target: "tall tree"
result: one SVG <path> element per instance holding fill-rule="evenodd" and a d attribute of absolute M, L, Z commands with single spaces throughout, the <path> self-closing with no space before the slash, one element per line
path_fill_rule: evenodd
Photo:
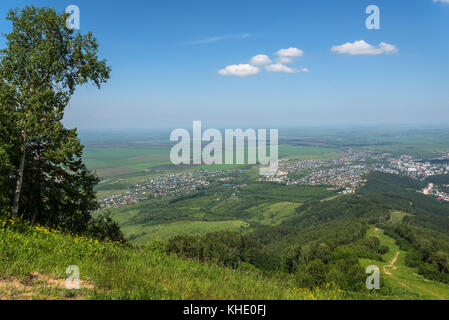
<path fill-rule="evenodd" d="M 7 215 L 11 210 L 11 197 L 12 193 L 8 191 L 12 189 L 11 171 L 13 168 L 10 157 L 13 152 L 16 142 L 14 138 L 15 115 L 12 111 L 14 92 L 13 88 L 7 86 L 0 78 L 0 215 Z"/>
<path fill-rule="evenodd" d="M 87 212 L 95 208 L 93 188 L 98 179 L 81 162 L 82 146 L 77 137 L 76 130 L 65 129 L 61 122 L 66 107 L 77 86 L 92 82 L 99 88 L 109 77 L 110 70 L 105 61 L 97 59 L 98 45 L 96 40 L 90 32 L 84 35 L 66 28 L 67 14 L 57 14 L 53 8 L 36 8 L 32 6 L 27 6 L 20 11 L 16 9 L 10 11 L 7 18 L 12 24 L 12 31 L 6 35 L 6 48 L 0 51 L 0 96 L 3 100 L 0 106 L 12 122 L 13 126 L 16 152 L 8 159 L 15 165 L 16 171 L 13 176 L 15 185 L 12 197 L 12 215 L 29 219 L 33 222 L 42 221 L 53 224 L 69 223 L 79 215 L 89 220 Z M 27 191 L 24 196 L 26 201 L 20 200 L 23 189 Z"/>

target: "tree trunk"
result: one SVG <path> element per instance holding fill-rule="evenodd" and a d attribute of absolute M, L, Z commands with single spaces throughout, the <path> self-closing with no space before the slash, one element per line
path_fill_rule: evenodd
<path fill-rule="evenodd" d="M 19 164 L 17 181 L 16 182 L 16 187 L 14 195 L 13 205 L 12 212 L 12 216 L 17 219 L 19 208 L 19 204 L 20 196 L 22 185 L 24 169 L 25 157 L 26 151 L 25 144 L 25 140 L 24 138 L 21 148 L 21 154 Z"/>
<path fill-rule="evenodd" d="M 41 200 L 41 161 L 40 152 L 41 146 L 40 142 L 38 142 L 37 147 L 37 152 L 36 150 L 37 156 L 37 168 L 36 173 L 37 171 L 36 184 L 36 192 L 39 196 L 36 205 L 36 210 L 33 214 L 32 221 L 31 219 L 31 224 L 34 225 L 36 221 L 39 221 L 40 210 L 42 198 Z"/>

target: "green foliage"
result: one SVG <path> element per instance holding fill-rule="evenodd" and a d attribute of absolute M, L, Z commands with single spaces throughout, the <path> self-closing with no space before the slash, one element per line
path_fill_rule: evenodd
<path fill-rule="evenodd" d="M 125 238 L 119 226 L 116 221 L 111 218 L 111 214 L 109 212 L 107 213 L 99 214 L 92 217 L 89 222 L 87 228 L 86 235 L 97 239 L 103 241 L 108 240 L 112 241 L 125 242 Z"/>
<path fill-rule="evenodd" d="M 278 269 L 279 263 L 275 256 L 268 254 L 259 243 L 248 237 L 229 232 L 217 232 L 215 233 L 209 233 L 202 236 L 178 236 L 170 239 L 167 244 L 166 249 L 168 253 L 175 253 L 176 255 L 195 260 L 199 262 L 206 262 L 236 268 L 243 262 L 249 263 L 260 269 L 268 271 Z"/>
<path fill-rule="evenodd" d="M 86 233 L 91 219 L 91 213 L 97 206 L 93 189 L 98 180 L 96 176 L 86 168 L 81 159 L 83 147 L 77 137 L 76 129 L 65 129 L 62 123 L 64 111 L 77 86 L 92 82 L 99 88 L 109 77 L 110 70 L 105 61 L 97 58 L 98 43 L 91 33 L 84 35 L 65 28 L 67 14 L 57 14 L 53 8 L 37 8 L 33 6 L 25 6 L 21 11 L 17 9 L 9 11 L 7 18 L 12 24 L 12 31 L 6 35 L 6 48 L 0 51 L 0 169 L 1 173 L 0 186 L 2 193 L 0 204 L 3 212 L 11 209 L 12 215 L 36 223 L 77 233 Z M 99 229 L 99 224 L 108 224 L 105 219 L 101 222 L 93 220 L 90 231 Z"/>
<path fill-rule="evenodd" d="M 356 195 L 345 195 L 332 200 L 324 201 L 310 202 L 301 207 L 297 208 L 298 215 L 284 221 L 281 225 L 293 225 L 302 228 L 304 228 L 336 220 L 366 218 L 375 219 L 375 221 L 380 219 L 385 220 L 389 220 L 389 212 L 392 207 L 373 197 Z"/>
<path fill-rule="evenodd" d="M 283 266 L 287 272 L 295 274 L 295 278 L 299 286 L 311 288 L 321 286 L 325 283 L 335 283 L 341 288 L 354 291 L 358 291 L 363 289 L 365 276 L 363 268 L 359 265 L 357 252 L 349 247 L 338 247 L 333 250 L 327 245 L 323 243 L 316 243 L 310 246 L 300 247 L 302 246 L 287 248 L 283 256 Z"/>
<path fill-rule="evenodd" d="M 358 193 L 370 197 L 377 198 L 379 202 L 407 213 L 419 215 L 444 216 L 449 217 L 449 204 L 417 192 L 415 192 L 428 184 L 408 177 L 392 174 L 374 172 L 368 176 L 368 181 L 365 187 L 361 188 Z"/>
<path fill-rule="evenodd" d="M 408 266 L 417 268 L 418 273 L 430 279 L 439 281 L 449 283 L 449 236 L 438 232 L 418 227 L 410 226 L 400 224 L 391 226 L 386 231 L 386 233 L 396 239 L 401 249 L 408 250 L 406 261 Z"/>

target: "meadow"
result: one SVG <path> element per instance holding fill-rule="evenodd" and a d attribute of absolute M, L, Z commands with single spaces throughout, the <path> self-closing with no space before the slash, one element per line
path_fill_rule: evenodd
<path fill-rule="evenodd" d="M 315 299 L 344 299 L 355 295 L 333 287 L 319 288 L 313 290 L 297 288 L 289 278 L 269 278 L 256 271 L 237 269 L 231 269 L 184 259 L 164 253 L 163 244 L 159 242 L 150 242 L 145 247 L 136 248 L 120 244 L 98 241 L 91 239 L 64 234 L 44 228 L 23 226 L 18 222 L 9 222 L 0 226 L 0 250 L 2 259 L 0 259 L 0 298 L 5 299 L 207 299 L 292 299 L 296 300 Z M 67 290 L 63 280 L 67 278 L 66 269 L 69 265 L 76 265 L 80 272 L 80 290 Z M 357 296 L 366 297 L 361 294 Z"/>

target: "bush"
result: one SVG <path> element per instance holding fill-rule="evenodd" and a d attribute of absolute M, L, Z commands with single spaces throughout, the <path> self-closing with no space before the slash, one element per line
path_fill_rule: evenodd
<path fill-rule="evenodd" d="M 91 237 L 97 239 L 101 241 L 107 240 L 121 242 L 127 242 L 117 222 L 112 219 L 109 211 L 107 213 L 94 216 L 89 221 L 86 233 L 86 236 Z"/>
<path fill-rule="evenodd" d="M 389 247 L 385 245 L 383 245 L 379 247 L 377 251 L 378 253 L 382 255 L 389 252 Z"/>

